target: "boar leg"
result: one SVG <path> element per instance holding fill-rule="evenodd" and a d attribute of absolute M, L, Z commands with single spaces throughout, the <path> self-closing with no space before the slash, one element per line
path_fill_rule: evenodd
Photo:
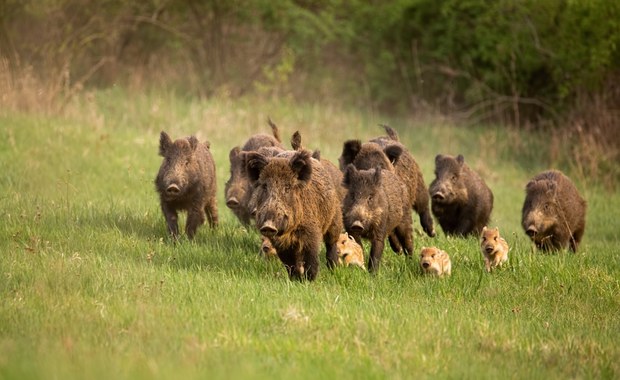
<path fill-rule="evenodd" d="M 177 239 L 179 234 L 178 223 L 178 215 L 177 211 L 166 203 L 162 203 L 161 207 L 163 213 L 166 220 L 167 226 L 169 232 L 173 238 Z"/>
<path fill-rule="evenodd" d="M 191 208 L 188 212 L 186 227 L 186 232 L 189 239 L 193 239 L 195 235 L 197 228 L 204 223 L 206 216 L 203 208 L 197 209 Z"/>
<path fill-rule="evenodd" d="M 335 223 L 333 223 L 323 237 L 324 245 L 325 243 L 327 263 L 328 268 L 333 269 L 337 265 L 339 260 L 337 252 L 337 248 L 336 244 L 338 240 L 340 234 L 341 228 Z"/>
<path fill-rule="evenodd" d="M 412 237 L 413 233 L 411 223 L 405 223 L 405 225 L 400 225 L 395 229 L 394 233 L 398 239 L 404 246 L 404 252 L 406 256 L 411 257 L 413 250 L 413 241 Z"/>
<path fill-rule="evenodd" d="M 578 228 L 571 237 L 570 244 L 570 249 L 574 252 L 578 251 L 577 250 L 584 233 L 584 229 L 582 228 Z"/>
<path fill-rule="evenodd" d="M 217 226 L 219 221 L 218 214 L 217 206 L 215 197 L 211 197 L 213 198 L 210 198 L 206 206 L 205 207 L 205 211 L 209 225 L 213 228 Z"/>
<path fill-rule="evenodd" d="M 390 233 L 388 236 L 389 243 L 391 248 L 395 253 L 400 254 L 402 253 L 402 246 L 400 242 L 398 237 L 393 233 Z"/>
<path fill-rule="evenodd" d="M 371 247 L 369 260 L 368 267 L 370 272 L 375 272 L 378 270 L 381 259 L 383 253 L 385 236 L 382 238 L 374 238 L 371 242 Z"/>

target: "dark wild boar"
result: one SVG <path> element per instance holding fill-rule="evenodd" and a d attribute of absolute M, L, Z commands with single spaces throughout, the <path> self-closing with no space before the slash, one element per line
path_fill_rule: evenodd
<path fill-rule="evenodd" d="M 435 173 L 436 177 L 430 186 L 429 192 L 431 197 L 432 210 L 443 230 L 448 235 L 457 235 L 464 236 L 472 234 L 479 235 L 483 228 L 488 223 L 493 206 L 493 194 L 482 178 L 465 163 L 462 154 L 455 157 L 440 154 L 435 157 Z"/>
<path fill-rule="evenodd" d="M 242 224 L 246 226 L 250 224 L 251 220 L 251 211 L 248 206 L 251 196 L 251 190 L 249 181 L 246 170 L 246 165 L 243 152 L 256 151 L 262 148 L 267 149 L 271 149 L 275 152 L 285 150 L 280 140 L 279 132 L 277 126 L 269 119 L 268 121 L 272 129 L 273 136 L 265 134 L 258 134 L 249 138 L 242 147 L 235 147 L 229 152 L 230 170 L 230 177 L 225 186 L 225 198 L 227 207 L 232 211 Z"/>
<path fill-rule="evenodd" d="M 413 156 L 405 146 L 400 143 L 398 134 L 394 129 L 387 125 L 379 125 L 385 129 L 387 136 L 381 136 L 370 141 L 379 144 L 384 150 L 386 154 L 394 166 L 395 172 L 406 185 L 410 194 L 410 201 L 414 210 L 419 216 L 420 223 L 427 236 L 434 237 L 436 234 L 430 207 L 430 200 L 427 188 L 420 168 Z M 401 149 L 394 149 L 396 147 Z"/>
<path fill-rule="evenodd" d="M 333 267 L 338 261 L 336 242 L 343 227 L 340 204 L 335 187 L 327 172 L 319 162 L 312 158 L 310 151 L 304 150 L 292 154 L 288 151 L 271 159 L 257 152 L 247 153 L 247 171 L 254 187 L 253 201 L 255 205 L 256 224 L 261 234 L 269 238 L 291 279 L 302 279 L 315 280 L 319 270 L 319 255 L 321 240 L 325 243 L 328 266 Z"/>
<path fill-rule="evenodd" d="M 343 182 L 348 191 L 342 205 L 343 219 L 346 231 L 361 245 L 361 238 L 368 239 L 371 243 L 371 247 L 368 264 L 369 271 L 375 272 L 379 267 L 383 252 L 385 240 L 389 234 L 392 248 L 397 252 L 404 249 L 406 255 L 410 256 L 413 252 L 411 208 L 407 201 L 407 189 L 400 179 L 393 173 L 378 166 L 369 170 L 358 170 L 353 164 L 349 164 L 346 169 Z"/>
<path fill-rule="evenodd" d="M 167 223 L 168 230 L 174 238 L 178 238 L 178 210 L 184 210 L 188 212 L 187 221 L 185 230 L 189 239 L 193 238 L 197 229 L 207 218 L 211 227 L 215 227 L 218 223 L 218 215 L 216 199 L 216 187 L 215 164 L 209 149 L 209 142 L 201 143 L 193 136 L 177 140 L 173 142 L 167 133 L 162 130 L 160 137 L 159 154 L 164 158 L 155 181 L 156 188 L 160 196 L 161 208 Z"/>
<path fill-rule="evenodd" d="M 543 172 L 535 176 L 526 186 L 526 196 L 522 211 L 522 225 L 526 233 L 539 249 L 550 251 L 563 249 L 569 246 L 572 251 L 576 252 L 585 230 L 586 201 L 581 196 L 571 180 L 560 171 L 553 170 Z"/>

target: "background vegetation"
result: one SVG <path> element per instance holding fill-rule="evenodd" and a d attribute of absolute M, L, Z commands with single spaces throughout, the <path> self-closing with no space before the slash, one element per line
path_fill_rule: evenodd
<path fill-rule="evenodd" d="M 0 0 L 0 266 L 0 378 L 285 378 L 398 378 L 423 377 L 617 378 L 619 374 L 620 258 L 617 254 L 620 169 L 618 151 L 618 3 L 613 1 L 379 1 L 268 1 Z M 228 176 L 228 151 L 254 133 L 267 131 L 266 118 L 271 115 L 286 137 L 300 129 L 306 146 L 321 149 L 322 156 L 335 162 L 346 138 L 368 139 L 382 133 L 377 123 L 392 124 L 420 164 L 427 184 L 433 179 L 433 160 L 436 153 L 463 153 L 468 163 L 483 175 L 496 196 L 492 219 L 512 246 L 508 268 L 486 275 L 476 239 L 428 238 L 421 233 L 416 217 L 415 249 L 432 244 L 448 250 L 454 263 L 453 277 L 438 281 L 420 276 L 415 261 L 387 252 L 378 276 L 343 268 L 330 272 L 323 261 L 316 283 L 290 283 L 280 263 L 259 257 L 257 232 L 243 229 L 224 205 L 223 185 Z M 195 241 L 173 244 L 167 237 L 153 182 L 160 160 L 157 154 L 158 133 L 164 129 L 177 138 L 193 133 L 211 141 L 217 169 L 221 225 L 217 230 L 200 229 Z M 579 254 L 542 255 L 533 251 L 519 224 L 524 185 L 535 173 L 550 168 L 565 170 L 588 201 L 587 230 Z"/>

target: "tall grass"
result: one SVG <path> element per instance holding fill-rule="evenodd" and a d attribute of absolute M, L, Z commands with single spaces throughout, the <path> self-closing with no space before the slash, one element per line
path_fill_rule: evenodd
<path fill-rule="evenodd" d="M 78 97 L 66 107 L 63 116 L 40 116 L 5 110 L 0 117 L 0 211 L 3 222 L 0 226 L 0 378 L 245 378 L 403 378 L 420 377 L 615 378 L 620 375 L 619 358 L 620 259 L 616 253 L 619 240 L 616 210 L 620 209 L 620 196 L 585 177 L 572 176 L 589 203 L 585 238 L 578 254 L 543 255 L 533 250 L 519 224 L 526 180 L 554 163 L 541 137 L 503 129 L 459 129 L 446 124 L 398 119 L 351 110 L 253 99 L 197 101 L 165 93 L 130 94 L 115 88 Z M 321 149 L 322 156 L 335 162 L 346 138 L 368 139 L 381 133 L 378 122 L 391 123 L 421 165 L 427 185 L 431 180 L 435 153 L 463 153 L 467 161 L 484 176 L 496 196 L 491 225 L 497 225 L 512 247 L 508 267 L 487 275 L 475 238 L 425 237 L 415 216 L 415 246 L 436 245 L 451 253 L 454 275 L 441 280 L 420 276 L 415 258 L 407 259 L 387 251 L 377 276 L 344 267 L 329 272 L 323 257 L 318 279 L 311 283 L 289 282 L 281 263 L 258 256 L 259 238 L 255 231 L 242 228 L 224 205 L 223 185 L 228 176 L 228 151 L 254 133 L 267 131 L 267 115 L 276 121 L 285 137 L 300 129 L 306 146 Z M 220 228 L 200 228 L 195 241 L 170 242 L 152 182 L 160 162 L 157 152 L 158 134 L 161 129 L 176 137 L 194 134 L 211 141 L 217 169 Z M 559 163 L 561 169 L 576 174 L 570 166 Z"/>

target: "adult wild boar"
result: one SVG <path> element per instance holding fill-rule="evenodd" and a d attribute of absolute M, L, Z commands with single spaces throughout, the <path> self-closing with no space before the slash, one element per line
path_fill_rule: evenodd
<path fill-rule="evenodd" d="M 319 253 L 321 240 L 325 243 L 328 266 L 333 267 L 338 261 L 336 242 L 343 227 L 340 204 L 334 184 L 320 162 L 311 157 L 311 152 L 304 150 L 296 152 L 285 152 L 275 157 L 267 157 L 258 152 L 247 152 L 247 171 L 254 188 L 253 201 L 255 205 L 256 224 L 261 234 L 269 238 L 279 257 L 285 266 L 291 279 L 302 279 L 315 280 L 319 270 Z"/>
<path fill-rule="evenodd" d="M 268 122 L 272 129 L 273 136 L 265 134 L 257 134 L 249 138 L 242 147 L 235 147 L 229 152 L 230 170 L 230 177 L 225 185 L 225 193 L 226 205 L 235 215 L 243 225 L 249 225 L 251 220 L 251 211 L 248 206 L 251 196 L 251 191 L 250 184 L 246 170 L 246 165 L 243 152 L 256 151 L 262 148 L 266 148 L 271 149 L 277 152 L 284 150 L 277 127 L 269 118 Z"/>
<path fill-rule="evenodd" d="M 369 271 L 376 271 L 379 267 L 383 252 L 386 237 L 389 235 L 393 250 L 398 251 L 402 248 L 409 257 L 413 251 L 411 209 L 407 199 L 403 196 L 407 191 L 400 178 L 390 171 L 383 169 L 379 166 L 369 170 L 358 170 L 353 164 L 349 164 L 346 169 L 343 182 L 348 191 L 343 201 L 342 208 L 345 229 L 361 245 L 362 237 L 371 241 L 371 249 L 368 264 Z"/>
<path fill-rule="evenodd" d="M 435 173 L 436 177 L 430 186 L 429 191 L 431 197 L 432 211 L 446 235 L 458 235 L 465 236 L 471 234 L 479 235 L 483 228 L 488 223 L 493 206 L 493 194 L 482 178 L 465 163 L 462 154 L 456 157 L 438 154 L 435 160 Z"/>
<path fill-rule="evenodd" d="M 156 188 L 160 196 L 161 208 L 167 223 L 168 230 L 174 238 L 178 238 L 178 210 L 186 210 L 188 214 L 185 228 L 188 238 L 193 239 L 197 229 L 207 218 L 211 227 L 215 227 L 218 223 L 218 217 L 216 197 L 216 187 L 215 164 L 209 149 L 210 145 L 206 142 L 200 143 L 195 136 L 179 139 L 173 142 L 168 134 L 162 130 L 160 137 L 159 154 L 164 158 L 155 181 Z"/>
<path fill-rule="evenodd" d="M 526 233 L 540 250 L 556 250 L 563 249 L 569 246 L 572 251 L 576 252 L 585 230 L 586 201 L 582 197 L 570 179 L 561 172 L 556 170 L 549 170 L 536 175 L 526 186 L 526 196 L 522 211 L 522 225 Z"/>
<path fill-rule="evenodd" d="M 413 156 L 405 146 L 399 142 L 399 138 L 398 134 L 394 129 L 387 125 L 379 125 L 385 129 L 387 136 L 381 136 L 371 140 L 381 146 L 394 166 L 396 173 L 406 185 L 410 194 L 410 201 L 414 210 L 419 216 L 421 226 L 428 236 L 432 237 L 436 234 L 430 207 L 430 200 L 426 185 L 420 168 Z M 390 148 L 390 146 L 400 148 L 401 154 L 398 149 Z"/>
<path fill-rule="evenodd" d="M 405 185 L 407 190 L 404 195 L 413 209 L 418 213 L 423 230 L 431 237 L 435 236 L 435 231 L 429 208 L 429 200 L 421 170 L 413 157 L 404 145 L 397 141 L 398 137 L 395 131 L 388 127 L 388 137 L 382 136 L 363 144 L 360 140 L 347 140 L 343 146 L 343 151 L 339 160 L 341 171 L 349 164 L 353 164 L 359 170 L 369 170 L 379 165 L 383 169 L 393 171 Z"/>

